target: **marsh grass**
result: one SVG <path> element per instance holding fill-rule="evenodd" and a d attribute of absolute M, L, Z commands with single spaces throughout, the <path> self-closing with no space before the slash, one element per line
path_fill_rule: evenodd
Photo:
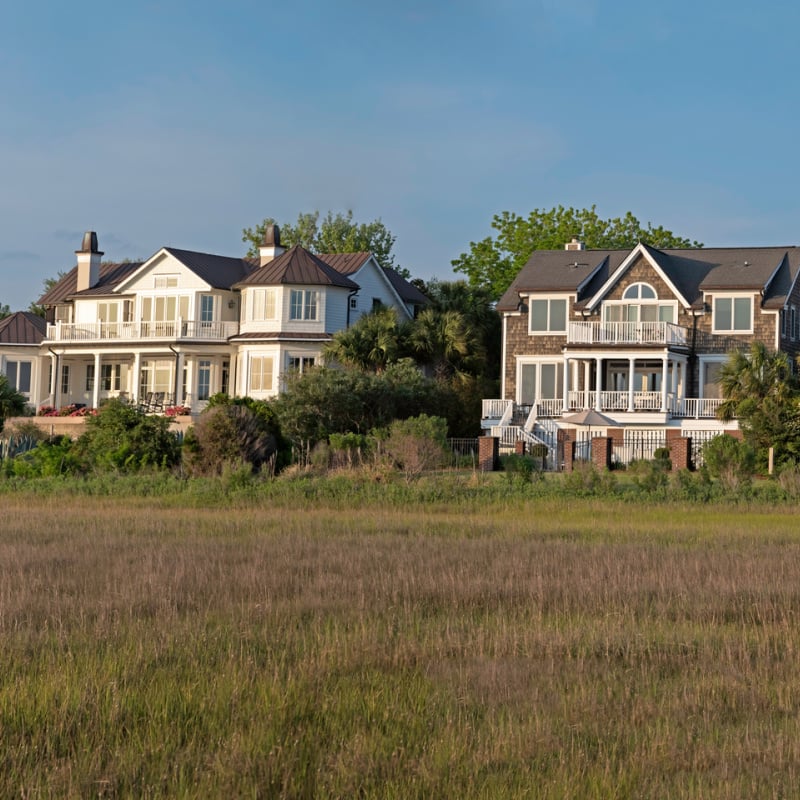
<path fill-rule="evenodd" d="M 637 507 L 620 500 L 484 496 L 481 503 L 367 502 L 350 509 L 310 483 L 305 504 L 295 495 L 245 493 L 246 502 L 203 505 L 188 487 L 183 494 L 128 497 L 4 494 L 0 555 L 0 797 L 364 797 L 723 798 L 792 796 L 800 778 L 800 541 L 793 507 L 755 509 L 654 503 Z"/>

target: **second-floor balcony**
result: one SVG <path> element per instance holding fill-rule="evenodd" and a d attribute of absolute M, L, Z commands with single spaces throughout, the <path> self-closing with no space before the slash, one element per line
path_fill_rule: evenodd
<path fill-rule="evenodd" d="M 198 340 L 222 342 L 237 334 L 239 329 L 238 322 L 218 322 L 179 320 L 169 321 L 107 322 L 83 323 L 62 323 L 48 324 L 46 340 L 52 342 L 69 342 L 73 343 L 133 341 L 167 341 Z"/>
<path fill-rule="evenodd" d="M 690 339 L 690 331 L 673 323 L 657 321 L 651 322 L 569 322 L 567 336 L 567 344 L 600 345 L 610 346 L 643 345 L 688 346 Z"/>

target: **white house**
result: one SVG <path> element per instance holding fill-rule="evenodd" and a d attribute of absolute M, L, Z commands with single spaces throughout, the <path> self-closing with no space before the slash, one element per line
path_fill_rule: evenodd
<path fill-rule="evenodd" d="M 38 301 L 46 307 L 46 322 L 24 311 L 0 323 L 0 369 L 35 407 L 77 404 L 96 408 L 105 398 L 122 397 L 141 404 L 146 399 L 153 409 L 185 405 L 197 413 L 217 391 L 266 399 L 280 392 L 282 375 L 293 368 L 301 371 L 320 362 L 324 344 L 378 304 L 395 307 L 402 318 L 413 318 L 415 307 L 428 301 L 419 291 L 391 269 L 382 268 L 370 253 L 315 255 L 299 246 L 284 250 L 277 226 L 269 227 L 258 259 L 229 257 L 164 247 L 142 263 L 104 263 L 95 232 L 86 232 L 74 267 Z"/>

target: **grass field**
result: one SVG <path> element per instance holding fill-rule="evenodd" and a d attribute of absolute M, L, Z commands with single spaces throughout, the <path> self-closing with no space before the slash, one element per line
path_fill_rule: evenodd
<path fill-rule="evenodd" d="M 800 784 L 800 538 L 796 507 L 727 508 L 721 505 L 633 504 L 611 499 L 527 498 L 510 494 L 467 503 L 352 504 L 348 508 L 307 491 L 308 503 L 289 493 L 211 507 L 195 499 L 14 494 L 0 497 L 0 798 L 54 797 L 699 798 L 792 797 Z"/>

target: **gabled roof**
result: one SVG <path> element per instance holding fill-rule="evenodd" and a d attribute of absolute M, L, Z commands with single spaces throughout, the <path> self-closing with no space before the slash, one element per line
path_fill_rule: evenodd
<path fill-rule="evenodd" d="M 77 266 L 74 267 L 61 278 L 58 282 L 39 298 L 38 304 L 50 306 L 63 302 L 76 295 L 85 296 L 103 294 L 111 294 L 118 285 L 142 266 L 142 262 L 111 263 L 107 262 L 100 265 L 100 276 L 98 282 L 95 286 L 80 293 L 76 293 L 77 281 Z"/>
<path fill-rule="evenodd" d="M 622 277 L 639 256 L 646 258 L 685 305 L 696 307 L 702 304 L 704 293 L 718 291 L 750 291 L 763 293 L 763 307 L 781 308 L 800 273 L 800 247 L 657 249 L 641 243 L 631 250 L 535 251 L 498 303 L 499 311 L 516 311 L 519 293 L 575 292 L 577 300 L 576 308 L 594 308 Z"/>
<path fill-rule="evenodd" d="M 332 267 L 341 274 L 348 276 L 353 274 L 363 267 L 366 262 L 372 257 L 372 253 L 368 252 L 358 252 L 356 253 L 331 253 L 319 254 L 319 258 Z"/>
<path fill-rule="evenodd" d="M 47 324 L 43 318 L 30 312 L 16 312 L 0 320 L 0 344 L 39 345 L 45 337 Z"/>
<path fill-rule="evenodd" d="M 393 269 L 386 267 L 382 268 L 393 288 L 405 303 L 413 305 L 427 305 L 431 303 L 430 299 Z"/>
<path fill-rule="evenodd" d="M 253 271 L 253 266 L 249 260 L 242 258 L 223 256 L 179 249 L 166 246 L 163 250 L 171 255 L 206 282 L 213 288 L 230 289 L 232 285 L 242 280 Z"/>
<path fill-rule="evenodd" d="M 320 258 L 299 245 L 295 245 L 263 266 L 254 270 L 242 280 L 235 284 L 235 288 L 246 286 L 264 286 L 284 284 L 333 286 L 355 290 L 359 288 L 357 284 L 339 272 Z"/>

